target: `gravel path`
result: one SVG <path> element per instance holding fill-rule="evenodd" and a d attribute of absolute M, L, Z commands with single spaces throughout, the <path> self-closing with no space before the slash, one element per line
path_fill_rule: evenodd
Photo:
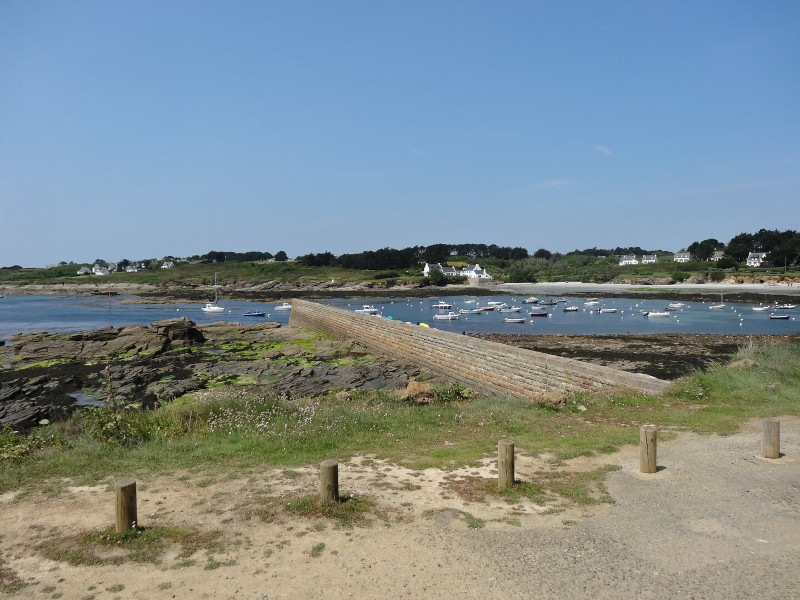
<path fill-rule="evenodd" d="M 638 450 L 628 450 L 616 456 L 621 469 L 608 477 L 608 489 L 617 502 L 609 512 L 579 521 L 565 531 L 467 532 L 459 544 L 477 549 L 486 561 L 487 582 L 496 590 L 483 590 L 483 597 L 510 598 L 596 598 L 695 598 L 718 599 L 745 598 L 779 599 L 800 598 L 797 570 L 800 548 L 800 417 L 781 417 L 781 459 L 771 460 L 760 458 L 762 440 L 761 421 L 750 423 L 741 433 L 727 437 L 686 435 L 658 446 L 658 474 L 639 474 Z"/>

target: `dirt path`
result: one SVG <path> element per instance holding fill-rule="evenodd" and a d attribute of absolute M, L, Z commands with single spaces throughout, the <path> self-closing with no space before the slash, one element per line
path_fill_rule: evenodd
<path fill-rule="evenodd" d="M 739 434 L 723 437 L 679 433 L 675 439 L 659 443 L 658 474 L 639 474 L 638 449 L 630 446 L 615 454 L 592 459 L 582 458 L 557 467 L 542 457 L 530 457 L 517 447 L 517 477 L 522 480 L 536 471 L 555 469 L 588 470 L 609 462 L 621 468 L 606 479 L 615 503 L 558 512 L 524 501 L 513 506 L 502 502 L 467 502 L 454 491 L 461 481 L 474 476 L 496 481 L 495 461 L 489 458 L 479 467 L 450 472 L 434 470 L 411 471 L 364 457 L 340 465 L 341 491 L 374 500 L 370 527 L 337 528 L 329 521 L 292 516 L 268 517 L 265 508 L 316 489 L 316 469 L 247 472 L 209 478 L 200 470 L 139 482 L 139 512 L 141 525 L 188 526 L 200 532 L 221 531 L 227 543 L 208 555 L 200 549 L 187 562 L 176 547 L 166 548 L 159 565 L 123 564 L 70 566 L 65 560 L 79 533 L 101 529 L 114 521 L 114 496 L 108 481 L 91 487 L 0 496 L 0 582 L 16 580 L 27 584 L 8 598 L 152 598 L 445 598 L 674 598 L 791 598 L 800 595 L 796 574 L 800 537 L 800 417 L 782 417 L 780 460 L 761 459 L 761 421 L 749 423 Z M 38 546 L 62 551 L 47 559 Z"/>

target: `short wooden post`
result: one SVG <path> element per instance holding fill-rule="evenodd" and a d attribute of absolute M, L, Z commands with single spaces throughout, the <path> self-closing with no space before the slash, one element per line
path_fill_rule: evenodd
<path fill-rule="evenodd" d="M 135 480 L 127 480 L 116 483 L 116 532 L 121 533 L 137 526 L 138 521 L 137 512 L 136 489 L 136 484 Z"/>
<path fill-rule="evenodd" d="M 642 426 L 640 429 L 640 472 L 645 473 L 655 473 L 657 470 L 657 431 L 655 426 Z"/>
<path fill-rule="evenodd" d="M 503 490 L 513 486 L 515 481 L 515 447 L 513 442 L 508 440 L 500 440 L 498 444 L 498 490 Z"/>
<path fill-rule="evenodd" d="M 338 480 L 338 462 L 334 460 L 326 460 L 321 463 L 320 470 L 320 478 L 319 485 L 320 501 L 322 504 L 335 503 L 339 501 Z"/>
<path fill-rule="evenodd" d="M 765 419 L 763 422 L 763 453 L 765 458 L 775 459 L 776 458 L 780 458 L 780 422 L 776 419 Z"/>

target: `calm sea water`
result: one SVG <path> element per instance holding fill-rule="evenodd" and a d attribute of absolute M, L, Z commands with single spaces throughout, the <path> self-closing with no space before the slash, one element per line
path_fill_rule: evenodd
<path fill-rule="evenodd" d="M 777 312 L 791 315 L 789 321 L 769 320 L 770 311 L 754 312 L 751 304 L 725 302 L 726 309 L 710 311 L 709 306 L 718 302 L 690 303 L 667 318 L 649 319 L 640 315 L 642 310 L 663 310 L 668 302 L 664 300 L 637 300 L 625 298 L 600 298 L 600 306 L 584 307 L 585 298 L 567 297 L 567 305 L 579 306 L 578 312 L 563 313 L 564 302 L 547 309 L 549 317 L 529 317 L 527 311 L 539 306 L 522 304 L 523 296 L 494 298 L 522 308 L 521 313 L 499 313 L 495 311 L 477 315 L 461 315 L 458 321 L 435 320 L 432 315 L 442 312 L 431 308 L 436 299 L 328 299 L 327 304 L 350 310 L 360 309 L 365 302 L 378 308 L 383 317 L 415 323 L 419 322 L 437 328 L 454 332 L 572 334 L 653 333 L 775 334 L 800 335 L 800 309 Z M 276 303 L 221 301 L 227 311 L 223 313 L 207 314 L 201 311 L 201 304 L 125 304 L 125 297 L 68 297 L 48 296 L 11 296 L 0 299 L 0 340 L 17 333 L 45 331 L 59 333 L 138 324 L 145 324 L 164 319 L 185 316 L 200 324 L 222 321 L 253 323 L 265 320 L 242 316 L 247 311 L 266 311 L 266 320 L 288 324 L 290 311 L 275 311 Z M 453 305 L 452 311 L 486 304 L 490 299 L 459 296 L 448 296 L 439 299 Z M 503 323 L 503 317 L 526 317 L 523 324 Z M 614 307 L 617 313 L 598 313 L 598 307 Z"/>

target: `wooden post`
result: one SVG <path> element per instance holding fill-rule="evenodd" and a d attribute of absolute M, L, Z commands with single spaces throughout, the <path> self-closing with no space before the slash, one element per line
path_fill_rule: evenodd
<path fill-rule="evenodd" d="M 657 470 L 657 429 L 653 426 L 642 426 L 640 429 L 640 472 L 645 473 L 655 473 Z"/>
<path fill-rule="evenodd" d="M 138 522 L 137 512 L 136 491 L 136 484 L 135 480 L 127 480 L 116 483 L 116 532 L 121 533 L 137 526 Z"/>
<path fill-rule="evenodd" d="M 515 479 L 515 451 L 514 442 L 507 440 L 500 440 L 498 444 L 498 489 L 501 491 L 514 485 Z"/>
<path fill-rule="evenodd" d="M 776 419 L 765 419 L 763 422 L 763 453 L 765 458 L 775 459 L 780 457 L 780 422 Z"/>
<path fill-rule="evenodd" d="M 321 463 L 320 472 L 319 490 L 320 496 L 320 501 L 322 504 L 335 503 L 339 501 L 338 482 L 338 463 L 334 460 L 326 460 Z"/>

